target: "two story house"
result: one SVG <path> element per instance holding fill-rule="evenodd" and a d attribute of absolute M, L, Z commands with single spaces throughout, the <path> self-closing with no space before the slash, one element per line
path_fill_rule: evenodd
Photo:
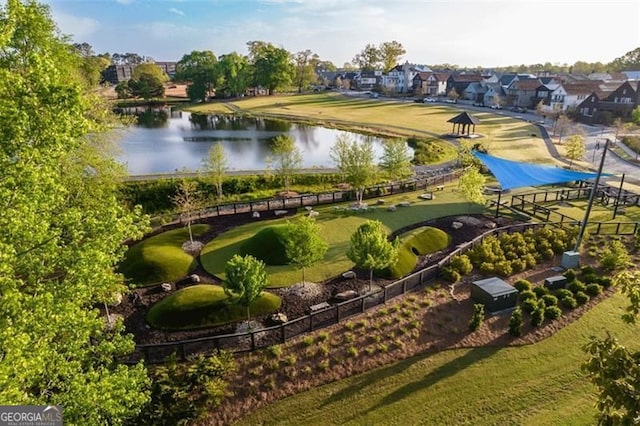
<path fill-rule="evenodd" d="M 605 83 L 600 85 L 599 89 L 594 91 L 578 104 L 576 111 L 576 119 L 588 123 L 593 123 L 610 124 L 612 120 L 619 117 L 625 119 L 629 118 L 633 109 L 637 107 L 640 103 L 640 81 L 632 83 L 627 80 L 616 87 L 614 85 Z"/>

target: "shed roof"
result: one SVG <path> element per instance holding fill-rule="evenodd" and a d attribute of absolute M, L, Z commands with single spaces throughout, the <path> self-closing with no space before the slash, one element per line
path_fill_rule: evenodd
<path fill-rule="evenodd" d="M 458 124 L 475 124 L 473 125 L 479 124 L 480 120 L 470 115 L 466 112 L 463 112 L 458 115 L 446 121 L 448 122 Z"/>
<path fill-rule="evenodd" d="M 513 293 L 518 291 L 515 288 L 501 279 L 497 277 L 491 277 L 493 278 L 482 279 L 484 280 L 473 281 L 473 284 L 480 288 L 487 293 L 494 297 Z"/>

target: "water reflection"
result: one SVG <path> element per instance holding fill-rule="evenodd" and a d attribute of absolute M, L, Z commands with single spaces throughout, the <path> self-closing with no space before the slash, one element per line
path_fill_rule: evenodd
<path fill-rule="evenodd" d="M 301 151 L 305 168 L 322 167 L 334 167 L 330 154 L 330 150 L 341 131 L 314 126 L 292 123 L 285 121 L 256 118 L 194 114 L 176 110 L 172 111 L 140 110 L 130 111 L 138 115 L 138 124 L 127 131 L 121 141 L 122 154 L 118 157 L 119 161 L 126 164 L 130 175 L 168 173 L 178 170 L 202 171 L 202 162 L 206 157 L 211 146 L 215 143 L 221 143 L 226 152 L 230 170 L 262 170 L 267 167 L 266 158 L 271 155 L 270 141 L 279 135 L 286 134 L 292 137 Z M 378 159 L 382 153 L 382 139 L 369 136 L 350 134 L 359 141 L 371 141 Z"/>

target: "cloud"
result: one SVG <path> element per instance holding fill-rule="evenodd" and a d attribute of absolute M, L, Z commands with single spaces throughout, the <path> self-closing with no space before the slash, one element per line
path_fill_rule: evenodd
<path fill-rule="evenodd" d="M 75 16 L 59 12 L 53 12 L 53 19 L 57 22 L 58 28 L 64 29 L 64 33 L 67 34 L 72 35 L 75 40 L 79 41 L 97 32 L 101 26 L 99 22 L 91 18 Z"/>
<path fill-rule="evenodd" d="M 169 12 L 182 16 L 185 16 L 185 13 L 182 11 L 176 8 L 171 8 L 170 7 Z"/>
<path fill-rule="evenodd" d="M 134 2 L 136 0 L 116 0 L 117 3 L 124 5 L 128 5 Z"/>

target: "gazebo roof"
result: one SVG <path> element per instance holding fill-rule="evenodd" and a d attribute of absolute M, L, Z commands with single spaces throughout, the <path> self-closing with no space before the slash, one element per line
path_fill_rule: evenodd
<path fill-rule="evenodd" d="M 458 115 L 448 120 L 448 122 L 454 123 L 457 124 L 472 124 L 474 125 L 479 124 L 480 120 L 470 115 L 466 112 L 463 112 Z"/>

